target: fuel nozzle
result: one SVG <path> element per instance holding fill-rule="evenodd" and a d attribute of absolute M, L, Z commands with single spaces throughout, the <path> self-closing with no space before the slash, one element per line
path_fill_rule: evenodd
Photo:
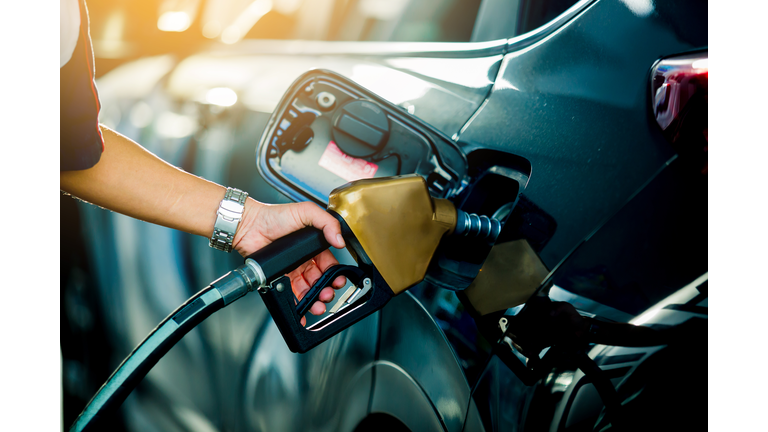
<path fill-rule="evenodd" d="M 457 210 L 449 199 L 431 197 L 424 177 L 415 174 L 394 177 L 356 180 L 333 190 L 329 196 L 327 210 L 338 220 L 349 251 L 357 262 L 357 266 L 338 265 L 326 270 L 324 274 L 310 289 L 302 299 L 295 301 L 290 288 L 290 278 L 281 276 L 329 246 L 323 240 L 322 232 L 313 228 L 306 228 L 276 241 L 248 257 L 261 265 L 271 288 L 267 287 L 260 292 L 268 310 L 290 349 L 295 352 L 305 352 L 384 306 L 390 299 L 424 280 L 434 256 L 445 236 L 454 234 L 493 243 L 499 234 L 501 226 L 499 220 Z M 322 290 L 340 275 L 345 276 L 353 284 L 344 295 L 341 305 L 332 309 L 326 317 L 306 328 L 300 324 L 301 316 L 306 312 Z"/>

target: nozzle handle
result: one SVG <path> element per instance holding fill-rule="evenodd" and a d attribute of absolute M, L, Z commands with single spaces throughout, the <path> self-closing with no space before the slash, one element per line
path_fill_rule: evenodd
<path fill-rule="evenodd" d="M 270 289 L 260 293 L 261 297 L 291 352 L 304 353 L 380 309 L 395 295 L 374 267 L 370 276 L 372 280 L 372 288 L 367 294 L 350 305 L 334 314 L 329 314 L 311 326 L 305 327 L 301 325 L 301 317 L 297 312 L 293 294 L 291 289 Z M 282 284 L 290 287 L 290 280 L 287 276 L 273 281 L 274 285 Z"/>
<path fill-rule="evenodd" d="M 267 282 L 270 282 L 294 270 L 299 265 L 307 261 L 326 249 L 330 247 L 321 230 L 313 227 L 306 227 L 278 239 L 247 257 L 257 262 L 264 273 Z"/>

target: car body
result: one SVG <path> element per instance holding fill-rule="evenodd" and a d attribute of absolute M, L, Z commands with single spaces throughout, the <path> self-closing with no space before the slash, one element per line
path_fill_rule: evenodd
<path fill-rule="evenodd" d="M 671 310 L 676 315 L 706 317 L 706 298 L 688 295 L 706 280 L 706 177 L 692 177 L 652 117 L 649 81 L 650 68 L 661 58 L 707 48 L 706 5 L 697 2 L 659 3 L 636 1 L 580 0 L 542 25 L 520 35 L 493 8 L 532 7 L 528 2 L 482 1 L 475 32 L 495 35 L 508 29 L 509 38 L 461 43 L 281 41 L 246 41 L 230 46 L 217 46 L 183 58 L 164 55 L 138 60 L 116 68 L 98 81 L 103 106 L 101 121 L 138 142 L 168 162 L 209 180 L 248 191 L 256 200 L 272 203 L 290 202 L 257 172 L 254 151 L 271 112 L 294 79 L 311 68 L 326 68 L 347 77 L 431 125 L 457 143 L 470 160 L 510 154 L 530 162 L 530 177 L 523 194 L 556 222 L 557 230 L 535 249 L 543 264 L 555 274 L 552 299 L 572 302 L 582 313 L 628 323 L 650 309 L 696 300 L 694 311 Z M 490 351 L 494 341 L 484 340 L 454 292 L 422 284 L 393 299 L 388 306 L 306 354 L 291 354 L 258 296 L 249 296 L 216 314 L 192 331 L 155 366 L 121 410 L 127 430 L 349 430 L 383 424 L 396 430 L 440 431 L 509 430 L 591 430 L 602 406 L 575 370 L 559 370 L 535 386 L 526 386 Z M 205 240 L 83 204 L 78 207 L 89 268 L 95 320 L 107 343 L 109 369 L 114 367 L 170 312 L 199 289 L 241 263 L 241 257 L 214 251 Z M 229 108 L 205 102 L 207 90 L 224 87 L 236 92 L 238 102 Z M 620 348 L 594 347 L 591 355 L 597 359 L 626 355 Z M 89 375 L 65 359 L 65 383 Z M 650 350 L 615 379 L 617 385 L 650 357 Z M 686 301 L 663 301 L 684 288 Z M 353 263 L 346 251 L 335 251 L 340 263 Z M 658 314 L 644 324 L 665 324 Z M 75 305 L 82 293 L 69 295 Z"/>

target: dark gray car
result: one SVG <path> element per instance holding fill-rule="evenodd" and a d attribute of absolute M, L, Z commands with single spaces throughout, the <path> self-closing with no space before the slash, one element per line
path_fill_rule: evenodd
<path fill-rule="evenodd" d="M 520 176 L 526 179 L 513 221 L 522 228 L 500 242 L 526 238 L 551 276 L 550 299 L 571 302 L 582 314 L 615 321 L 674 326 L 693 317 L 706 318 L 707 241 L 706 174 L 692 166 L 700 161 L 699 140 L 682 149 L 657 123 L 651 71 L 658 60 L 691 52 L 707 59 L 707 3 L 591 0 L 558 2 L 485 0 L 478 3 L 468 42 L 344 42 L 244 41 L 232 46 L 219 45 L 182 59 L 163 56 L 130 62 L 99 80 L 103 121 L 178 167 L 218 183 L 246 190 L 257 200 L 275 203 L 290 201 L 258 172 L 255 149 L 272 111 L 293 80 L 311 68 L 323 68 L 339 73 L 428 123 L 458 144 L 472 168 L 523 160 Z M 211 317 L 177 344 L 155 367 L 123 406 L 121 416 L 127 430 L 364 430 L 380 428 L 417 431 L 508 430 L 590 430 L 601 421 L 602 402 L 572 365 L 564 365 L 533 386 L 526 386 L 492 351 L 496 340 L 485 339 L 455 292 L 422 282 L 377 312 L 306 354 L 291 354 L 260 299 L 250 296 Z M 87 261 L 63 272 L 62 314 L 79 349 L 64 348 L 64 389 L 70 393 L 75 415 L 110 372 L 165 316 L 200 288 L 242 262 L 240 257 L 211 250 L 205 239 L 151 225 L 87 205 L 78 206 Z M 591 353 L 611 375 L 617 388 L 640 388 L 629 378 L 664 347 L 626 352 L 596 345 Z M 235 93 L 237 102 L 229 106 L 208 97 L 212 88 Z M 683 363 L 690 374 L 701 373 L 701 364 L 674 355 L 668 364 Z M 690 381 L 665 381 L 668 395 L 690 390 Z M 354 263 L 346 251 L 335 251 L 341 263 Z M 690 424 L 707 421 L 703 414 Z M 488 195 L 507 193 L 491 188 Z M 98 336 L 103 346 L 91 347 Z"/>

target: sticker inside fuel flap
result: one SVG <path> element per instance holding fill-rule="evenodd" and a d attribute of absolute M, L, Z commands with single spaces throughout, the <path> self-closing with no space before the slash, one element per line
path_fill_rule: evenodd
<path fill-rule="evenodd" d="M 334 141 L 330 141 L 324 152 L 319 160 L 318 165 L 338 176 L 348 181 L 352 181 L 367 178 L 373 178 L 378 168 L 378 165 L 364 160 L 347 155 L 338 147 Z"/>

